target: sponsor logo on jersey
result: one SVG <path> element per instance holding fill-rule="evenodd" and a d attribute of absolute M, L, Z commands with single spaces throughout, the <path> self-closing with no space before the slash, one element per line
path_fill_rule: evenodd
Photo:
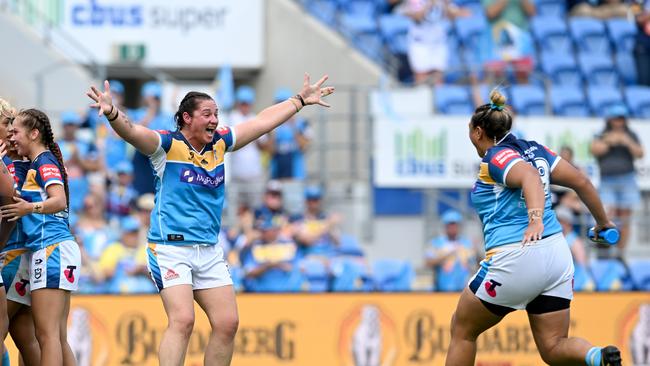
<path fill-rule="evenodd" d="M 209 188 L 215 188 L 219 186 L 223 183 L 224 179 L 224 174 L 223 169 L 213 177 L 209 175 L 195 171 L 196 170 L 189 168 L 181 170 L 180 181 L 191 184 L 203 186 Z"/>
<path fill-rule="evenodd" d="M 45 181 L 47 181 L 51 179 L 57 179 L 61 180 L 62 179 L 60 170 L 59 169 L 56 165 L 50 164 L 45 164 L 41 166 L 38 169 L 42 179 Z"/>
<path fill-rule="evenodd" d="M 498 167 L 502 169 L 511 161 L 516 158 L 520 158 L 520 154 L 515 151 L 511 149 L 506 149 L 497 153 L 491 160 L 492 163 Z"/>

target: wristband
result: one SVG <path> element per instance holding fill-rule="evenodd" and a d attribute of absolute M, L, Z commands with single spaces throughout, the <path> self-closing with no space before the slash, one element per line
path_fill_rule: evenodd
<path fill-rule="evenodd" d="M 119 109 L 117 109 L 117 111 L 114 117 L 112 118 L 108 117 L 110 116 L 110 114 L 109 112 L 109 116 L 106 117 L 109 122 L 113 122 L 114 121 L 118 118 L 119 114 Z M 111 111 L 112 113 L 112 110 Z"/>
<path fill-rule="evenodd" d="M 294 98 L 290 98 L 288 99 L 295 108 L 296 109 L 296 113 L 298 113 L 300 110 L 299 106 L 296 104 L 297 102 L 298 101 L 294 102 Z"/>
<path fill-rule="evenodd" d="M 301 104 L 303 107 L 307 105 L 306 104 L 303 98 L 300 94 L 296 94 L 294 97 L 294 98 L 299 100 L 301 103 Z"/>
<path fill-rule="evenodd" d="M 111 105 L 111 111 L 110 109 L 109 113 L 105 114 L 103 114 L 107 117 L 111 115 L 113 113 L 114 109 L 114 105 Z"/>

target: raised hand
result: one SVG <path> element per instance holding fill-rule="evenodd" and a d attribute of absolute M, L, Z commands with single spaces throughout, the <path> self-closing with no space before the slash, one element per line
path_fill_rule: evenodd
<path fill-rule="evenodd" d="M 302 89 L 299 93 L 302 97 L 306 105 L 310 105 L 317 104 L 326 107 L 330 107 L 330 105 L 322 100 L 322 98 L 334 93 L 335 89 L 334 87 L 321 87 L 328 78 L 327 74 L 324 76 L 314 84 L 310 84 L 310 78 L 309 74 L 305 73 L 303 85 Z"/>
<path fill-rule="evenodd" d="M 98 115 L 101 116 L 102 114 L 107 115 L 113 112 L 114 107 L 112 101 L 112 99 L 109 82 L 106 79 L 104 82 L 104 92 L 99 91 L 94 85 L 90 87 L 91 90 L 86 93 L 88 97 L 92 99 L 95 103 L 91 103 L 90 107 L 98 109 Z"/>

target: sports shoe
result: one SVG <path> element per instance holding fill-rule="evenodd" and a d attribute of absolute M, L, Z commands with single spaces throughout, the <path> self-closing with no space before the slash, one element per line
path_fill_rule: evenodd
<path fill-rule="evenodd" d="M 620 352 L 618 348 L 612 345 L 602 348 L 601 353 L 601 366 L 622 366 Z"/>

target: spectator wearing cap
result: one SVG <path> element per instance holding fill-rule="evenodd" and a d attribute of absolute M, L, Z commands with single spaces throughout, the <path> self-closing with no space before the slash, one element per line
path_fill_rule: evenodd
<path fill-rule="evenodd" d="M 294 114 L 294 116 L 270 133 L 269 148 L 271 155 L 270 167 L 271 179 L 286 180 L 304 180 L 306 176 L 305 158 L 304 155 L 312 139 L 312 133 L 308 121 Z M 275 102 L 278 103 L 286 100 L 293 96 L 291 89 L 281 88 L 275 92 Z"/>
<path fill-rule="evenodd" d="M 295 227 L 295 237 L 301 253 L 301 257 L 316 257 L 326 260 L 332 257 L 336 254 L 336 249 L 340 240 L 339 225 L 341 220 L 339 214 L 329 214 L 325 212 L 322 201 L 323 195 L 322 189 L 317 186 L 308 186 L 305 190 L 305 212 L 292 220 Z"/>
<path fill-rule="evenodd" d="M 255 210 L 254 217 L 256 223 L 270 221 L 284 228 L 288 222 L 289 217 L 287 212 L 284 207 L 282 183 L 276 180 L 270 180 L 266 186 L 262 205 Z"/>
<path fill-rule="evenodd" d="M 145 243 L 139 241 L 139 236 L 140 222 L 136 217 L 130 216 L 124 216 L 120 222 L 121 233 L 120 240 L 109 245 L 103 252 L 97 264 L 99 277 L 105 284 L 105 288 L 108 293 L 116 294 L 123 293 L 154 293 L 156 290 L 148 275 L 147 262 L 147 256 Z"/>
<path fill-rule="evenodd" d="M 245 284 L 247 291 L 258 292 L 286 292 L 299 291 L 303 282 L 299 267 L 297 266 L 298 250 L 294 241 L 287 237 L 282 235 L 282 227 L 272 220 L 263 220 L 256 223 L 256 228 L 260 233 L 259 239 L 254 240 L 247 250 L 243 254 L 243 264 L 245 276 Z"/>
<path fill-rule="evenodd" d="M 82 123 L 81 116 L 75 112 L 71 111 L 66 111 L 61 116 L 61 120 L 63 127 L 63 132 L 62 137 L 58 142 L 65 163 L 68 176 L 68 182 L 70 193 L 70 210 L 76 212 L 82 208 L 84 199 L 89 190 L 88 174 L 99 170 L 100 164 L 97 148 L 93 143 L 82 140 L 77 135 L 79 127 Z"/>
<path fill-rule="evenodd" d="M 133 120 L 142 125 L 154 130 L 176 130 L 173 114 L 162 109 L 162 87 L 159 82 L 149 81 L 143 85 L 141 92 L 143 106 L 140 110 L 133 112 Z M 154 174 L 148 157 L 137 151 L 133 155 L 134 179 L 133 186 L 139 194 L 150 193 L 154 193 Z"/>
<path fill-rule="evenodd" d="M 110 221 L 118 220 L 131 214 L 132 208 L 134 208 L 138 195 L 132 185 L 133 179 L 133 165 L 128 161 L 121 161 L 115 168 L 116 177 L 109 187 L 107 198 L 107 213 Z"/>
<path fill-rule="evenodd" d="M 429 249 L 425 252 L 426 265 L 433 269 L 435 287 L 437 291 L 460 291 L 465 287 L 470 276 L 477 262 L 477 252 L 472 242 L 467 238 L 461 235 L 461 226 L 463 219 L 461 214 L 454 210 L 448 210 L 442 216 L 441 220 L 444 226 L 444 234 L 432 240 Z"/>
<path fill-rule="evenodd" d="M 226 170 L 230 175 L 230 184 L 228 187 L 228 205 L 234 209 L 229 211 L 229 214 L 233 214 L 244 207 L 256 207 L 261 203 L 265 180 L 262 159 L 263 150 L 265 147 L 264 138 L 260 138 L 254 143 L 249 144 L 227 156 L 228 160 L 228 166 Z M 250 86 L 244 85 L 238 88 L 236 92 L 236 106 L 229 116 L 228 125 L 234 127 L 255 117 L 252 107 L 255 102 L 255 91 Z"/>
<path fill-rule="evenodd" d="M 602 246 L 603 251 L 607 252 L 612 248 L 618 250 L 617 257 L 622 259 L 629 236 L 630 224 L 630 219 L 633 209 L 640 203 L 640 192 L 636 180 L 636 174 L 634 164 L 635 160 L 643 157 L 644 150 L 638 136 L 629 128 L 627 120 L 628 114 L 627 108 L 622 105 L 614 105 L 606 111 L 606 122 L 605 127 L 601 133 L 595 136 L 591 144 L 591 151 L 597 161 L 600 173 L 600 182 L 599 191 L 601 200 L 609 212 L 610 217 L 613 217 L 620 231 L 620 241 L 616 247 Z"/>

